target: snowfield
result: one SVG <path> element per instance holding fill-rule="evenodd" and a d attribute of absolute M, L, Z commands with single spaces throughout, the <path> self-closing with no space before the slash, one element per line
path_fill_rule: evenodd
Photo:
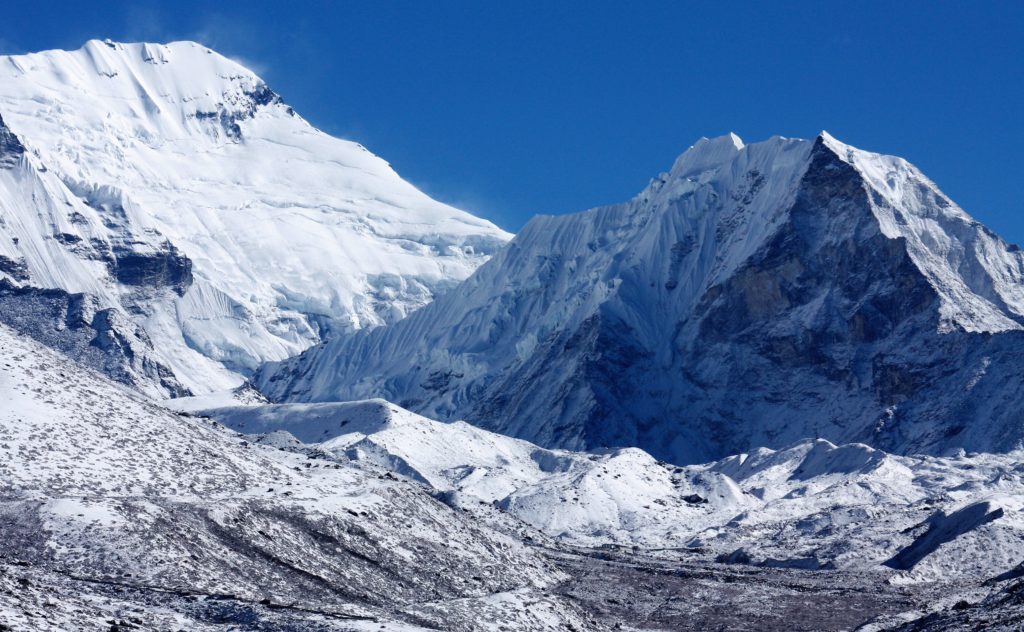
<path fill-rule="evenodd" d="M 7 134 L 22 146 L 20 152 L 0 142 L 0 244 L 0 278 L 13 285 L 87 294 L 93 312 L 109 308 L 126 315 L 148 340 L 138 343 L 153 359 L 126 379 L 157 396 L 199 393 L 236 386 L 263 361 L 288 358 L 332 333 L 341 333 L 397 320 L 464 278 L 512 236 L 486 221 L 433 200 L 400 178 L 388 164 L 358 144 L 331 137 L 307 123 L 251 71 L 197 43 L 125 44 L 93 40 L 77 51 L 53 51 L 0 58 L 0 138 Z"/>

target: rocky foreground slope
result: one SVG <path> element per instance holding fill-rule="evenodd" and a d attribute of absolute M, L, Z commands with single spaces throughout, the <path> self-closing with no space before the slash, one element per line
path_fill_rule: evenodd
<path fill-rule="evenodd" d="M 1024 440 L 1024 382 L 1020 361 L 1024 347 L 1024 254 L 969 217 L 909 162 L 852 148 L 824 134 L 813 140 L 776 138 L 746 146 L 734 135 L 698 142 L 632 201 L 573 215 L 535 218 L 513 241 L 457 288 L 394 325 L 331 340 L 289 360 L 264 366 L 255 379 L 260 389 L 278 402 L 312 402 L 381 397 L 436 419 L 460 419 L 545 446 L 575 449 L 635 446 L 674 463 L 699 463 L 760 447 L 779 448 L 815 435 L 837 443 L 859 442 L 891 452 L 944 454 L 957 449 L 1007 452 Z"/>
<path fill-rule="evenodd" d="M 245 625 L 247 629 L 438 629 L 471 629 L 500 622 L 524 629 L 593 628 L 577 607 L 545 590 L 567 577 L 523 542 L 518 524 L 493 520 L 491 527 L 436 500 L 421 487 L 378 468 L 343 463 L 256 444 L 208 420 L 176 415 L 0 325 L 0 494 L 0 624 L 15 630 L 115 629 L 111 622 L 124 621 L 124 629 L 209 629 L 215 626 Z"/>
<path fill-rule="evenodd" d="M 189 414 L 174 413 L 0 325 L 0 537 L 0 623 L 14 630 L 119 629 L 364 630 L 475 629 L 676 629 L 771 630 L 882 630 L 916 621 L 956 620 L 967 607 L 996 623 L 1012 617 L 1021 550 L 1019 455 L 963 455 L 945 458 L 892 456 L 862 445 L 835 446 L 821 441 L 755 452 L 699 466 L 675 467 L 634 448 L 591 454 L 546 449 L 468 425 L 431 421 L 382 401 L 331 404 L 239 406 Z"/>
<path fill-rule="evenodd" d="M 673 467 L 634 448 L 594 454 L 545 449 L 461 423 L 433 422 L 383 401 L 234 407 L 184 415 L 173 413 L 0 325 L 0 540 L 0 624 L 14 630 L 120 629 L 239 630 L 599 629 L 848 630 L 863 624 L 866 632 L 949 620 L 948 629 L 962 629 L 963 610 L 984 614 L 986 621 L 1003 623 L 1015 617 L 1021 539 L 1019 454 L 950 457 L 895 457 L 861 445 L 836 446 L 820 441 L 742 455 L 699 466 Z"/>

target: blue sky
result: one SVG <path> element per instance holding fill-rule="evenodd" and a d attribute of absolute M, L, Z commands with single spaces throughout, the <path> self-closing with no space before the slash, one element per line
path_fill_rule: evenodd
<path fill-rule="evenodd" d="M 735 131 L 748 143 L 776 134 L 808 138 L 824 128 L 843 141 L 870 150 L 901 155 L 918 165 L 966 210 L 1011 241 L 1024 243 L 1024 200 L 1020 164 L 1024 135 L 1024 2 L 602 2 L 261 2 L 179 2 L 143 2 L 18 2 L 5 5 L 0 26 L 0 53 L 78 47 L 90 37 L 132 41 L 198 40 L 249 65 L 306 118 L 323 130 L 362 142 L 426 192 L 516 230 L 533 214 L 569 212 L 628 199 L 699 137 Z"/>

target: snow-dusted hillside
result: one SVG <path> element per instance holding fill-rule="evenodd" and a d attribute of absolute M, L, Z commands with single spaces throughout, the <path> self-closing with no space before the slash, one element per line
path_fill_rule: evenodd
<path fill-rule="evenodd" d="M 257 375 L 257 386 L 275 401 L 307 402 L 382 397 L 437 419 L 461 419 L 546 446 L 579 449 L 634 445 L 676 463 L 702 462 L 761 446 L 781 447 L 815 435 L 840 443 L 856 441 L 895 452 L 1014 449 L 1024 437 L 1024 383 L 1019 366 L 1024 344 L 1024 255 L 966 215 L 914 167 L 901 159 L 856 150 L 823 133 L 814 140 L 775 138 L 746 146 L 734 135 L 698 142 L 632 201 L 573 215 L 535 218 L 512 242 L 456 289 L 392 326 L 336 338 L 287 361 L 268 365 Z"/>
<path fill-rule="evenodd" d="M 357 463 L 377 464 L 430 487 L 450 504 L 472 512 L 482 505 L 499 507 L 563 543 L 583 547 L 615 545 L 650 551 L 681 550 L 730 562 L 782 568 L 835 568 L 876 573 L 894 583 L 949 582 L 969 578 L 987 579 L 1010 570 L 1024 559 L 1024 469 L 1020 454 L 937 457 L 899 457 L 859 444 L 836 446 L 823 440 L 803 442 L 778 451 L 763 449 L 703 465 L 675 467 L 634 448 L 596 454 L 549 450 L 460 422 L 446 423 L 429 420 L 382 400 L 362 402 L 229 407 L 201 412 L 233 429 L 253 436 L 255 441 L 332 454 Z"/>
<path fill-rule="evenodd" d="M 519 527 L 506 521 L 507 532 L 496 531 L 433 499 L 421 488 L 370 464 L 349 464 L 259 445 L 208 420 L 175 415 L 0 324 L 0 590 L 0 623 L 15 629 L 98 629 L 103 620 L 129 618 L 141 629 L 208 629 L 207 625 L 245 624 L 260 629 L 467 629 L 502 623 L 521 629 L 590 629 L 590 623 L 574 607 L 543 591 L 564 577 L 512 534 Z"/>
<path fill-rule="evenodd" d="M 0 301 L 6 301 L 0 319 L 58 348 L 91 357 L 90 364 L 153 394 L 171 395 L 220 389 L 235 385 L 262 362 L 292 356 L 326 335 L 394 321 L 467 276 L 511 236 L 490 223 L 431 199 L 400 178 L 389 165 L 356 143 L 333 138 L 308 124 L 250 70 L 196 43 L 124 44 L 92 40 L 78 51 L 52 51 L 0 59 Z"/>

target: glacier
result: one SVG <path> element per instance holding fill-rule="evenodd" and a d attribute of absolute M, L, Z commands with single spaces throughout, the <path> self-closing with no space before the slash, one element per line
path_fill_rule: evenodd
<path fill-rule="evenodd" d="M 491 519 L 494 506 L 562 543 L 579 547 L 636 547 L 645 551 L 686 551 L 690 554 L 769 567 L 852 570 L 883 575 L 898 585 L 982 579 L 1011 570 L 1024 555 L 1023 480 L 1020 463 L 1024 452 L 938 457 L 892 455 L 862 444 L 834 445 L 822 439 L 804 441 L 776 450 L 763 448 L 717 461 L 681 467 L 657 460 L 637 447 L 587 453 L 545 449 L 528 442 L 483 430 L 464 422 L 439 422 L 414 414 L 382 399 L 359 402 L 232 406 L 192 411 L 264 443 L 379 466 L 420 484 L 452 506 Z"/>
<path fill-rule="evenodd" d="M 92 40 L 80 49 L 0 57 L 0 280 L 11 305 L 3 314 L 48 311 L 48 325 L 19 329 L 70 352 L 85 349 L 111 327 L 92 321 L 99 312 L 106 322 L 119 321 L 111 344 L 89 364 L 156 396 L 177 396 L 235 387 L 263 362 L 292 356 L 329 335 L 395 321 L 462 280 L 512 236 L 492 224 L 427 197 L 359 144 L 334 138 L 307 123 L 252 71 L 195 42 L 129 44 Z M 56 307 L 51 292 L 41 299 L 37 290 L 66 292 Z M 66 304 L 91 304 L 83 318 Z"/>

